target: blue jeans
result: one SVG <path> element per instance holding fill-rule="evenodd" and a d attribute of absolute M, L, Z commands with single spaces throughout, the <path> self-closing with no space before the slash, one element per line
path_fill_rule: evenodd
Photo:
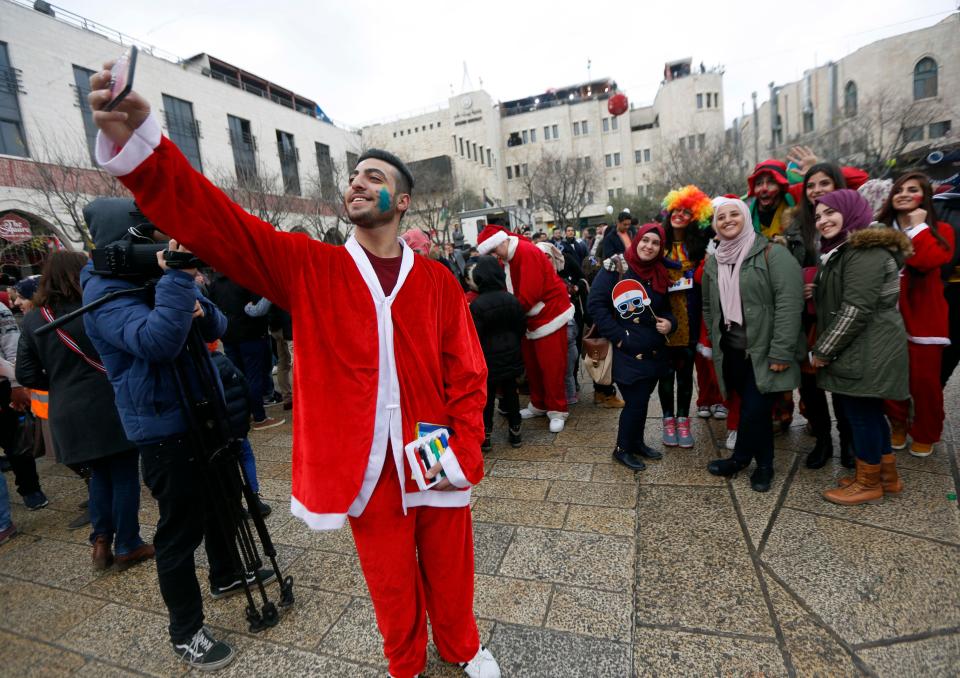
<path fill-rule="evenodd" d="M 9 498 L 9 493 L 6 479 L 3 473 L 0 473 L 0 531 L 7 529 L 12 523 Z"/>
<path fill-rule="evenodd" d="M 773 436 L 772 413 L 775 394 L 762 394 L 757 387 L 752 361 L 743 350 L 726 350 L 724 357 L 722 377 L 727 391 L 735 391 L 740 397 L 740 419 L 736 444 L 732 458 L 747 465 L 755 458 L 758 467 L 770 468 L 773 464 Z"/>
<path fill-rule="evenodd" d="M 845 419 L 850 429 L 853 448 L 857 458 L 868 464 L 880 464 L 881 456 L 892 452 L 890 428 L 884 415 L 883 400 L 877 398 L 857 397 L 834 393 L 833 397 L 834 407 L 839 410 L 836 415 Z"/>
<path fill-rule="evenodd" d="M 577 338 L 578 330 L 575 322 L 572 318 L 568 323 L 566 328 L 567 332 L 568 345 L 567 352 L 567 370 L 565 376 L 565 387 L 566 397 L 568 401 L 576 397 L 577 391 L 577 372 L 579 365 L 579 354 L 577 346 Z"/>
<path fill-rule="evenodd" d="M 243 437 L 240 442 L 241 448 L 240 461 L 250 486 L 254 493 L 258 493 L 259 489 L 254 454 L 250 443 L 247 437 Z"/>
<path fill-rule="evenodd" d="M 98 536 L 105 535 L 112 541 L 117 555 L 124 555 L 133 551 L 144 543 L 141 537 L 138 516 L 140 499 L 139 452 L 135 449 L 88 462 L 91 473 L 89 488 L 89 509 L 92 527 L 91 542 Z"/>
<path fill-rule="evenodd" d="M 628 453 L 639 454 L 644 446 L 644 431 L 650 397 L 657 383 L 657 377 L 640 378 L 631 384 L 617 383 L 625 404 L 620 416 L 617 438 L 617 446 Z"/>
<path fill-rule="evenodd" d="M 266 358 L 268 347 L 268 338 L 264 338 L 249 341 L 233 343 L 224 343 L 224 352 L 230 360 L 243 374 L 247 382 L 252 415 L 255 422 L 263 421 L 266 417 L 263 401 L 265 390 L 264 379 L 266 367 Z"/>

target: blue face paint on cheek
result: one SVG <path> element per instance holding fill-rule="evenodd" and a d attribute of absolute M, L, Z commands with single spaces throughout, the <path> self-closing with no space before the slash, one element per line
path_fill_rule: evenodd
<path fill-rule="evenodd" d="M 390 195 L 386 187 L 382 187 L 379 192 L 378 208 L 381 213 L 388 211 L 390 209 L 391 203 Z"/>

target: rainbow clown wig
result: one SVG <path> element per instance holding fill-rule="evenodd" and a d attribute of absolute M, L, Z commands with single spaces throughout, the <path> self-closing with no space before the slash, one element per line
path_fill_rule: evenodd
<path fill-rule="evenodd" d="M 679 209 L 688 209 L 692 215 L 692 220 L 698 224 L 699 228 L 704 229 L 711 225 L 713 210 L 711 200 L 707 195 L 694 185 L 689 185 L 669 192 L 662 202 L 662 206 L 668 214 Z"/>

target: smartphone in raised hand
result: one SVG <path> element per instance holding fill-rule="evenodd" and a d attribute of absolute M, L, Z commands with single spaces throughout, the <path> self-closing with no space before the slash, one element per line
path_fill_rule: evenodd
<path fill-rule="evenodd" d="M 131 46 L 115 63 L 112 69 L 112 75 L 110 85 L 110 101 L 104 106 L 104 110 L 111 111 L 132 91 L 138 52 L 137 46 Z"/>

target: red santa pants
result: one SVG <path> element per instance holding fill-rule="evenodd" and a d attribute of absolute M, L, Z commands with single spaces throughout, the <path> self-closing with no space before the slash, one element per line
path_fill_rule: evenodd
<path fill-rule="evenodd" d="M 544 337 L 532 340 L 525 337 L 522 340 L 522 352 L 530 393 L 530 402 L 536 408 L 552 412 L 567 412 L 566 392 L 564 380 L 567 368 L 567 329 L 565 325 L 556 331 Z"/>
<path fill-rule="evenodd" d="M 909 387 L 914 406 L 914 418 L 908 431 L 913 441 L 922 444 L 934 444 L 940 440 L 945 416 L 944 410 L 943 391 L 940 381 L 940 372 L 944 346 L 938 345 L 915 344 L 911 342 L 908 346 L 909 364 Z M 903 401 L 885 401 L 885 411 L 891 421 L 905 423 L 909 421 L 909 400 Z"/>
<path fill-rule="evenodd" d="M 723 403 L 723 398 L 719 388 L 714 365 L 712 359 L 707 358 L 698 352 L 695 352 L 694 360 L 696 371 L 698 392 L 697 407 L 710 406 Z"/>
<path fill-rule="evenodd" d="M 415 507 L 403 514 L 396 467 L 388 453 L 380 479 L 362 515 L 350 521 L 361 565 L 374 607 L 378 626 L 384 640 L 384 652 L 389 662 L 389 673 L 396 678 L 409 678 L 424 671 L 426 664 L 427 614 L 431 622 L 434 642 L 442 659 L 451 662 L 468 662 L 478 653 L 480 644 L 473 608 L 474 586 L 474 555 L 470 506 L 455 508 Z"/>

